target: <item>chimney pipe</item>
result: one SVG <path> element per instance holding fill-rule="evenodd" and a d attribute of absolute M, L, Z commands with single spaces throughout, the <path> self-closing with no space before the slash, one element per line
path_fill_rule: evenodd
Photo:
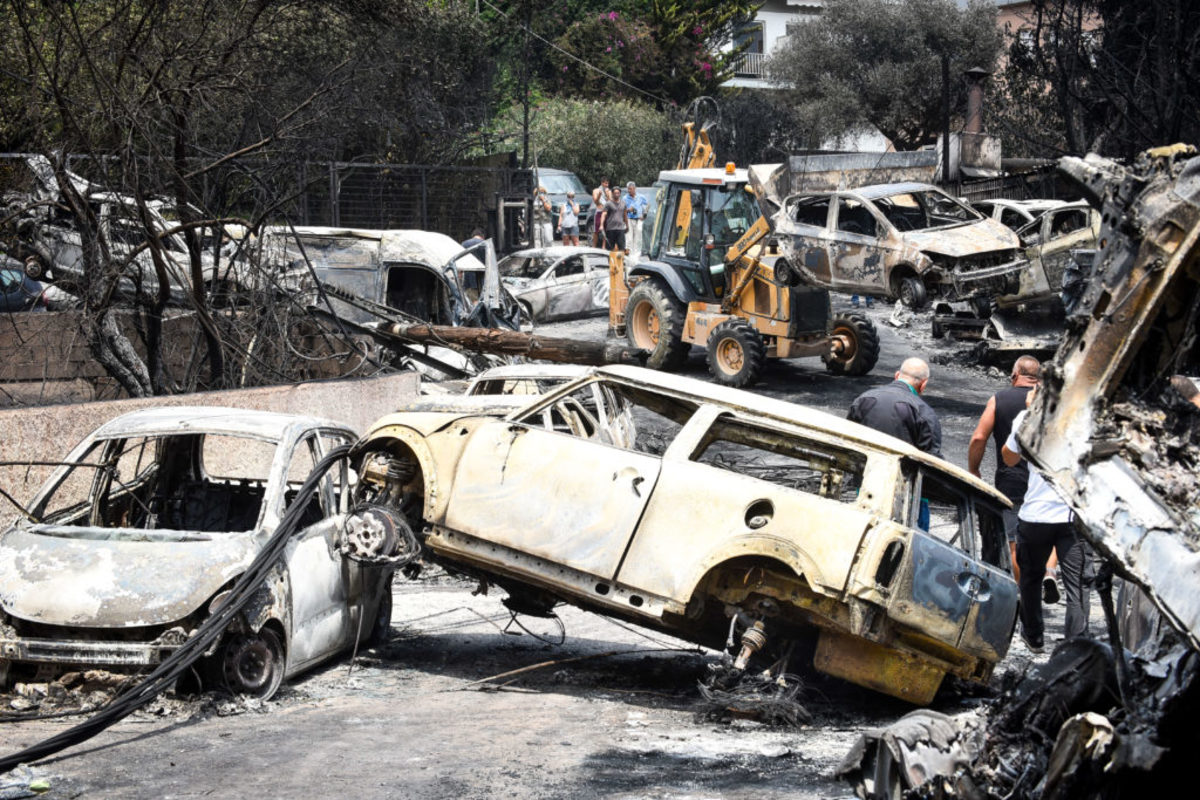
<path fill-rule="evenodd" d="M 985 79 L 992 74 L 979 67 L 975 67 L 964 72 L 968 82 L 967 108 L 964 129 L 964 133 L 973 134 L 979 134 L 983 132 L 982 116 L 984 97 L 984 90 L 983 86 Z"/>

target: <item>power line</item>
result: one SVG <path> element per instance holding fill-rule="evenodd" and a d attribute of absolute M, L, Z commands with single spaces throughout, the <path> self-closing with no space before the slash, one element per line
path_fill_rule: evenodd
<path fill-rule="evenodd" d="M 631 84 L 591 63 L 560 47 L 553 42 L 538 34 L 523 23 L 517 22 L 516 25 L 527 33 L 543 43 L 585 67 L 602 75 L 651 99 L 667 104 L 671 102 L 668 98 L 656 95 Z M 482 0 L 483 3 L 512 23 L 508 13 L 488 0 Z"/>

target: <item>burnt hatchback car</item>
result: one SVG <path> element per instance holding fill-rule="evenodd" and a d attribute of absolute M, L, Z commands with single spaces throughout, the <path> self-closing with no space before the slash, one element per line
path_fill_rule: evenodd
<path fill-rule="evenodd" d="M 1016 613 L 1016 586 L 1010 575 L 1000 513 L 1007 500 L 968 473 L 878 432 L 820 412 L 741 391 L 635 367 L 604 367 L 537 399 L 503 419 L 467 413 L 399 413 L 381 419 L 355 447 L 362 502 L 377 502 L 418 533 L 423 560 L 506 589 L 510 610 L 546 615 L 561 601 L 720 649 L 740 632 L 739 663 L 756 650 L 797 642 L 818 670 L 915 703 L 929 703 L 946 674 L 984 682 L 1008 649 Z M 621 447 L 601 427 L 544 426 L 543 412 L 567 414 L 598 386 L 632 408 L 637 438 Z M 931 523 L 926 531 L 917 527 L 923 501 L 929 505 Z"/>
<path fill-rule="evenodd" d="M 789 196 L 774 217 L 774 226 L 790 270 L 811 282 L 837 290 L 897 299 L 913 308 L 922 308 L 930 297 L 954 301 L 1012 293 L 1018 288 L 1020 275 L 1026 266 L 1017 234 L 995 220 L 987 218 L 932 185 L 917 183 L 867 185 L 853 190 L 826 192 L 803 192 Z"/>
<path fill-rule="evenodd" d="M 499 261 L 499 269 L 502 283 L 517 300 L 525 317 L 538 322 L 571 319 L 607 313 L 609 305 L 609 271 L 608 253 L 603 249 L 565 246 L 556 246 L 516 252 Z"/>
<path fill-rule="evenodd" d="M 28 516 L 0 534 L 0 680 L 26 673 L 92 667 L 132 671 L 156 665 L 183 643 L 226 597 L 236 578 L 248 568 L 292 504 L 304 503 L 301 526 L 254 599 L 207 654 L 201 673 L 205 683 L 263 697 L 271 696 L 283 680 L 388 629 L 391 611 L 390 570 L 344 557 L 340 551 L 350 475 L 346 468 L 328 473 L 312 496 L 296 497 L 297 489 L 323 454 L 356 438 L 350 429 L 318 418 L 224 408 L 166 408 L 131 412 L 100 427 L 73 450 L 30 503 Z"/>

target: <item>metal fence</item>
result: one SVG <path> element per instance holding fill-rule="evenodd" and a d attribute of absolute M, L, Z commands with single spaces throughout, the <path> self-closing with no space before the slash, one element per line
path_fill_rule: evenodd
<path fill-rule="evenodd" d="M 951 193 L 972 202 L 987 199 L 1057 199 L 1061 193 L 1055 165 L 1051 164 L 1046 167 L 1022 173 L 1012 174 L 991 178 L 955 183 L 944 187 Z"/>
<path fill-rule="evenodd" d="M 307 225 L 386 229 L 420 229 L 442 232 L 460 241 L 469 237 L 475 228 L 483 228 L 504 251 L 521 245 L 533 189 L 533 171 L 509 166 L 460 166 L 309 162 L 291 163 L 242 161 L 205 177 L 204 200 L 220 213 L 256 218 L 262 209 L 272 209 L 267 221 Z M 21 177 L 24 154 L 0 154 L 0 190 L 29 191 L 29 176 Z M 67 167 L 112 191 L 121 191 L 128 187 L 114 186 L 100 172 L 117 173 L 91 157 L 69 156 Z"/>

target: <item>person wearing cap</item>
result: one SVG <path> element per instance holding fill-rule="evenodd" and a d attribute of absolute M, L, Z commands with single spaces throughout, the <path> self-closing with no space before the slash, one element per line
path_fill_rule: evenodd
<path fill-rule="evenodd" d="M 533 237 L 533 247 L 547 247 L 552 245 L 554 240 L 551 222 L 552 207 L 546 187 L 539 185 L 533 203 L 533 220 L 534 224 Z"/>
<path fill-rule="evenodd" d="M 562 245 L 579 246 L 579 218 L 580 208 L 575 199 L 575 192 L 570 190 L 566 193 L 566 199 L 560 208 L 558 217 L 557 226 L 562 238 Z"/>
<path fill-rule="evenodd" d="M 631 181 L 627 183 L 627 195 L 623 198 L 628 212 L 627 217 L 627 236 L 626 241 L 631 260 L 639 259 L 642 236 L 642 223 L 645 218 L 648 205 L 648 200 L 646 196 L 637 194 L 635 182 Z"/>

